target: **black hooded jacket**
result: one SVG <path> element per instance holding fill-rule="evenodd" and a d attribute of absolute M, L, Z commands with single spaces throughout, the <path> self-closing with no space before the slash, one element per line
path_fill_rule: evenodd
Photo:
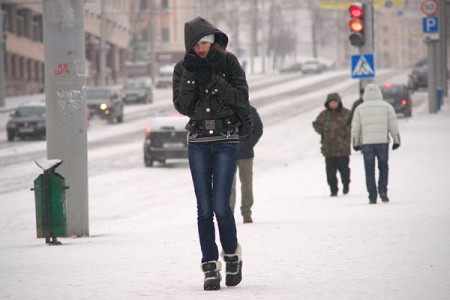
<path fill-rule="evenodd" d="M 204 86 L 200 86 L 195 80 L 195 74 L 186 70 L 183 66 L 183 60 L 179 61 L 174 68 L 173 83 L 173 99 L 174 105 L 177 111 L 195 121 L 212 120 L 227 118 L 235 116 L 237 110 L 246 110 L 250 111 L 249 106 L 248 87 L 245 74 L 236 56 L 227 51 L 223 60 L 215 68 L 212 76 L 208 83 Z M 186 23 L 185 24 L 185 43 L 186 53 L 191 52 L 196 43 L 203 37 L 210 34 L 214 34 L 215 38 L 214 44 L 218 44 L 225 49 L 228 43 L 228 39 L 227 35 L 203 18 L 198 17 Z M 251 119 L 251 115 L 247 116 Z"/>
<path fill-rule="evenodd" d="M 239 154 L 238 159 L 245 159 L 254 158 L 254 148 L 256 144 L 257 144 L 263 133 L 263 124 L 261 119 L 255 107 L 251 106 L 251 111 L 253 122 L 253 129 L 250 135 L 241 138 L 239 146 Z"/>

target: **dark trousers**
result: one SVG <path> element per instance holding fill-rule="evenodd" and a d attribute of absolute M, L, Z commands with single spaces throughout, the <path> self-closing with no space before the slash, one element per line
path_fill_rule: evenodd
<path fill-rule="evenodd" d="M 217 246 L 215 240 L 215 234 L 214 215 L 216 217 L 222 248 L 227 255 L 235 252 L 238 244 L 236 226 L 234 216 L 230 207 L 230 200 L 232 183 L 236 171 L 238 150 L 239 144 L 235 143 L 189 143 L 188 150 L 189 163 L 197 201 L 197 216 L 198 230 L 202 255 L 202 262 L 214 261 L 218 260 L 219 255 Z"/>
<path fill-rule="evenodd" d="M 338 193 L 338 188 L 337 171 L 339 171 L 341 178 L 341 180 L 344 186 L 349 184 L 350 182 L 349 156 L 344 156 L 340 157 L 335 157 L 325 158 L 326 167 L 327 181 L 329 186 L 332 193 Z"/>
<path fill-rule="evenodd" d="M 385 143 L 380 144 L 367 144 L 361 146 L 361 150 L 363 154 L 364 160 L 367 190 L 369 194 L 369 200 L 377 200 L 377 190 L 380 194 L 383 193 L 387 193 L 388 178 L 389 168 L 388 164 L 389 154 L 389 144 Z M 379 177 L 378 180 L 378 187 L 377 187 L 375 175 L 375 169 L 376 159 L 378 162 Z"/>

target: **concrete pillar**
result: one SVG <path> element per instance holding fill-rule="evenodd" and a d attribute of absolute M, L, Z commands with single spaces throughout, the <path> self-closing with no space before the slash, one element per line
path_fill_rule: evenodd
<path fill-rule="evenodd" d="M 62 159 L 63 163 L 58 170 L 61 175 L 65 177 L 66 183 L 70 188 L 66 191 L 67 221 L 68 235 L 83 236 L 89 235 L 88 205 L 87 143 L 87 136 L 86 99 L 84 90 L 86 80 L 83 8 L 83 1 L 75 0 L 43 0 L 45 67 L 45 90 L 47 113 L 47 159 Z"/>

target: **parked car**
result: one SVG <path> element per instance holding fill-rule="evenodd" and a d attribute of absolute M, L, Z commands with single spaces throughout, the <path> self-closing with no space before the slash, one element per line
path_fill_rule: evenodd
<path fill-rule="evenodd" d="M 409 75 L 408 86 L 410 89 L 414 91 L 419 89 L 420 88 L 427 88 L 428 86 L 428 66 L 427 61 L 428 60 L 424 59 L 415 63 Z"/>
<path fill-rule="evenodd" d="M 397 115 L 400 115 L 406 117 L 411 117 L 412 113 L 412 106 L 410 93 L 406 85 L 402 84 L 397 84 L 387 83 L 379 86 L 383 95 L 384 100 L 392 105 Z"/>
<path fill-rule="evenodd" d="M 302 70 L 302 63 L 297 62 L 290 65 L 285 68 L 280 69 L 279 72 L 282 73 L 286 73 L 301 72 Z"/>
<path fill-rule="evenodd" d="M 158 88 L 168 88 L 172 87 L 173 72 L 174 66 L 174 65 L 167 64 L 162 66 L 161 66 L 159 70 L 159 74 L 155 79 L 155 87 Z"/>
<path fill-rule="evenodd" d="M 137 103 L 141 102 L 145 104 L 152 103 L 153 101 L 153 93 L 150 79 L 144 78 L 146 79 L 136 79 L 128 81 L 123 85 L 122 91 L 124 95 L 124 100 L 125 104 L 133 103 Z"/>
<path fill-rule="evenodd" d="M 146 167 L 152 167 L 155 161 L 164 164 L 167 159 L 182 159 L 187 158 L 188 149 L 187 144 L 187 131 L 185 127 L 190 118 L 177 114 L 171 114 L 164 116 L 158 116 L 153 118 L 150 125 L 145 129 L 144 152 L 144 162 Z"/>
<path fill-rule="evenodd" d="M 306 74 L 310 73 L 314 74 L 321 73 L 325 68 L 325 66 L 318 61 L 314 60 L 308 60 L 310 61 L 305 61 L 302 66 L 302 72 Z"/>
<path fill-rule="evenodd" d="M 88 108 L 90 117 L 98 116 L 107 120 L 110 124 L 115 122 L 119 123 L 123 122 L 124 116 L 124 104 L 123 95 L 121 91 L 117 89 L 110 87 L 90 87 L 86 89 L 86 96 L 87 108 Z"/>
<path fill-rule="evenodd" d="M 45 139 L 46 135 L 46 110 L 44 102 L 29 102 L 21 105 L 10 115 L 10 119 L 7 123 L 7 141 L 13 141 L 17 137 L 21 139 L 26 138 L 40 138 Z"/>

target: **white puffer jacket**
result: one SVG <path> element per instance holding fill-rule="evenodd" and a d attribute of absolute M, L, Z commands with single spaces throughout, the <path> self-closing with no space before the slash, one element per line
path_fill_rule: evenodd
<path fill-rule="evenodd" d="M 365 88 L 363 98 L 364 102 L 356 108 L 352 121 L 351 131 L 353 147 L 358 147 L 364 144 L 368 144 L 389 143 L 389 134 L 391 135 L 394 144 L 400 144 L 400 136 L 395 111 L 391 105 L 383 100 L 383 97 L 380 88 L 375 84 L 368 84 Z"/>

